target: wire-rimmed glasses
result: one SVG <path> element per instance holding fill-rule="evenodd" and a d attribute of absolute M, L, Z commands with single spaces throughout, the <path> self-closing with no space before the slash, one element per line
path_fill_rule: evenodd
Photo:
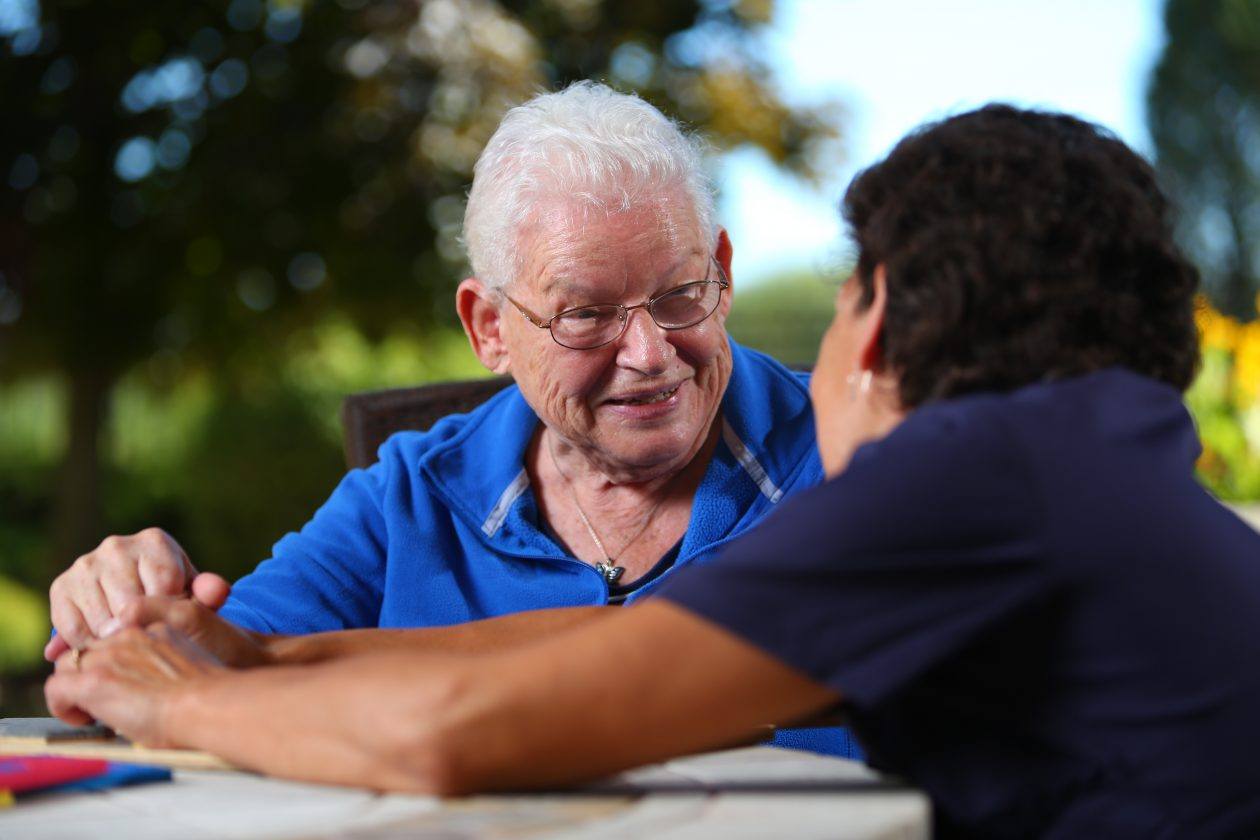
<path fill-rule="evenodd" d="M 730 287 L 721 266 L 710 256 L 710 269 L 703 280 L 686 283 L 668 290 L 640 304 L 629 306 L 609 303 L 585 305 L 564 310 L 545 320 L 539 318 L 509 296 L 505 296 L 531 324 L 539 328 L 548 329 L 556 342 L 566 348 L 580 350 L 596 348 L 618 340 L 628 327 L 630 311 L 643 308 L 661 329 L 672 331 L 689 328 L 707 319 L 718 308 L 722 292 Z M 719 279 L 708 279 L 712 266 L 717 266 Z"/>

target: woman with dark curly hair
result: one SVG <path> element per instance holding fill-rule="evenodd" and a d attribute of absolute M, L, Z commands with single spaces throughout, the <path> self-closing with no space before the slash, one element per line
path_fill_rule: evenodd
<path fill-rule="evenodd" d="M 710 565 L 683 570 L 651 601 L 526 646 L 464 659 L 395 653 L 312 667 L 233 673 L 198 658 L 188 642 L 163 630 L 131 631 L 93 646 L 77 672 L 63 667 L 48 685 L 51 704 L 76 705 L 145 742 L 201 747 L 267 772 L 339 782 L 443 792 L 558 784 L 733 741 L 766 721 L 790 722 L 837 707 L 848 715 L 876 766 L 902 774 L 931 793 L 941 836 L 1168 837 L 1260 836 L 1260 765 L 1253 746 L 1260 715 L 1260 537 L 1211 498 L 1192 478 L 1198 440 L 1180 397 L 1195 367 L 1194 272 L 1171 241 L 1169 210 L 1147 165 L 1104 130 L 1067 116 L 993 106 L 926 126 L 857 178 L 843 203 L 859 249 L 855 277 L 842 288 L 812 384 L 827 483 L 794 499 Z"/>

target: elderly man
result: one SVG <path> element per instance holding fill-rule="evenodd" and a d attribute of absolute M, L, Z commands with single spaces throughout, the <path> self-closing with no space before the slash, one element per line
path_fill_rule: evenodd
<path fill-rule="evenodd" d="M 111 537 L 58 578 L 50 592 L 56 636 L 46 652 L 50 659 L 123 626 L 161 618 L 185 630 L 229 664 L 240 666 L 320 660 L 393 645 L 468 649 L 552 631 L 648 593 L 673 569 L 702 562 L 764 517 L 786 493 L 817 483 L 822 477 L 805 377 L 730 342 L 723 326 L 730 306 L 731 242 L 714 220 L 713 200 L 696 145 L 654 107 L 601 85 L 581 83 L 514 108 L 507 114 L 476 165 L 464 226 L 473 274 L 457 290 L 456 307 L 475 353 L 489 370 L 514 376 L 512 386 L 469 415 L 447 417 L 427 433 L 398 433 L 383 446 L 376 466 L 351 472 L 307 525 L 277 542 L 272 557 L 230 588 L 218 576 L 198 573 L 174 539 L 155 529 L 130 537 Z M 430 631 L 328 633 L 363 628 L 438 628 Z M 593 609 L 512 613 L 575 605 Z M 499 615 L 502 621 L 450 627 Z M 831 749 L 849 749 L 831 734 Z"/>

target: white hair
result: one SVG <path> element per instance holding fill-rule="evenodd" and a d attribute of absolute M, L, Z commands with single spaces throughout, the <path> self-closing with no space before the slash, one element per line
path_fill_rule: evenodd
<path fill-rule="evenodd" d="M 701 236 L 711 241 L 715 233 L 713 187 L 703 168 L 704 144 L 636 95 L 619 93 L 602 84 L 582 80 L 558 92 L 541 94 L 508 111 L 476 162 L 464 219 L 463 237 L 473 273 L 490 287 L 500 287 L 515 278 L 524 259 L 518 244 L 521 230 L 539 200 L 561 198 L 609 215 L 658 199 L 662 193 L 680 189 L 694 210 Z"/>

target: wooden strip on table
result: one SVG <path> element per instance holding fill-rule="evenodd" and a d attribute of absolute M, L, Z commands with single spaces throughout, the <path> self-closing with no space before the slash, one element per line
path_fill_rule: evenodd
<path fill-rule="evenodd" d="M 106 741 L 76 741 L 46 742 L 39 739 L 0 737 L 0 755 L 48 755 L 83 758 L 96 758 L 119 762 L 163 766 L 171 769 L 233 771 L 240 769 L 211 754 L 198 751 L 174 749 L 151 749 L 135 745 L 122 739 Z"/>

